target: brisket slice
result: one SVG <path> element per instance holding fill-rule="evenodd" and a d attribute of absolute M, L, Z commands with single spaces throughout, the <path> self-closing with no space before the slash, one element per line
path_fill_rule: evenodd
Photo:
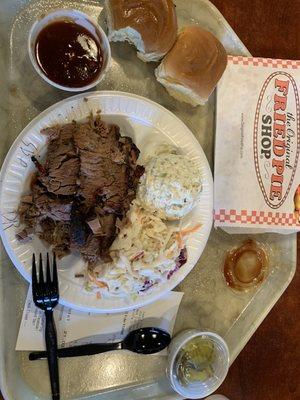
<path fill-rule="evenodd" d="M 109 128 L 102 120 L 98 118 L 90 122 L 91 125 L 82 125 L 78 127 L 74 137 L 75 144 L 79 151 L 81 163 L 80 174 L 79 173 L 80 185 L 79 194 L 83 197 L 86 206 L 95 205 L 99 202 L 110 206 L 112 203 L 112 210 L 117 211 L 123 207 L 123 201 L 127 193 L 129 172 L 128 156 L 128 152 L 123 151 L 123 147 L 119 140 L 120 136 L 118 127 L 113 125 Z"/>
<path fill-rule="evenodd" d="M 26 195 L 21 197 L 20 205 L 18 211 L 21 223 L 25 223 L 29 227 L 34 227 L 41 220 L 48 217 L 56 221 L 66 222 L 70 220 L 70 215 L 71 207 L 72 203 L 70 198 L 62 198 L 51 194 L 47 192 L 46 188 L 41 185 L 38 182 L 33 185 L 31 196 Z"/>
<path fill-rule="evenodd" d="M 48 136 L 49 143 L 44 166 L 34 159 L 38 170 L 33 176 L 30 195 L 23 196 L 19 208 L 20 221 L 27 227 L 41 227 L 40 237 L 51 245 L 62 255 L 72 250 L 79 250 L 85 260 L 94 265 L 100 260 L 109 261 L 108 251 L 117 234 L 117 221 L 121 221 L 126 214 L 135 195 L 139 179 L 145 170 L 136 163 L 140 152 L 130 138 L 121 136 L 117 125 L 108 125 L 101 120 L 100 116 L 92 117 L 86 123 L 73 123 L 44 129 L 43 133 Z"/>
<path fill-rule="evenodd" d="M 17 239 L 23 243 L 32 237 L 33 230 L 43 240 L 44 240 L 54 247 L 53 249 L 59 257 L 68 253 L 70 245 L 69 226 L 71 206 L 72 204 L 70 198 L 61 198 L 50 193 L 37 181 L 32 188 L 32 192 L 30 196 L 26 195 L 21 198 L 21 202 L 18 210 L 21 224 L 22 222 L 27 227 L 17 234 Z"/>
<path fill-rule="evenodd" d="M 74 136 L 74 142 L 78 150 L 81 163 L 79 177 L 79 186 L 78 195 L 82 198 L 78 213 L 85 216 L 85 227 L 88 226 L 89 232 L 84 245 L 77 241 L 78 245 L 83 256 L 90 262 L 97 258 L 108 259 L 108 251 L 117 234 L 116 225 L 117 218 L 122 219 L 126 214 L 135 195 L 138 180 L 134 179 L 137 158 L 140 152 L 129 138 L 121 138 L 118 126 L 105 124 L 100 118 L 90 119 L 89 124 L 79 125 Z M 84 223 L 78 224 L 78 218 L 76 223 L 71 222 L 71 226 L 75 227 L 76 232 L 71 233 L 71 238 L 81 237 L 79 233 L 79 224 L 81 228 L 81 235 L 84 228 Z M 100 223 L 99 234 L 95 235 L 88 222 L 97 219 Z"/>
<path fill-rule="evenodd" d="M 59 258 L 69 253 L 70 251 L 70 233 L 69 224 L 65 222 L 54 221 L 54 220 L 50 218 L 46 218 L 40 221 L 41 232 L 39 234 L 40 238 L 48 243 L 53 246 L 53 250 Z"/>
<path fill-rule="evenodd" d="M 41 183 L 45 186 L 49 193 L 67 196 L 76 195 L 77 189 L 77 179 L 80 167 L 80 162 L 74 142 L 74 134 L 77 128 L 77 124 L 73 123 L 59 127 L 55 130 L 52 128 L 43 129 L 43 133 L 49 136 L 50 141 L 48 147 L 45 169 L 46 170 L 45 174 L 41 175 L 39 179 Z"/>

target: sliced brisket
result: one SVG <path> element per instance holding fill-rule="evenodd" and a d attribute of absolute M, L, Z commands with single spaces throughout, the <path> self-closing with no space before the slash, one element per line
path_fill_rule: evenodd
<path fill-rule="evenodd" d="M 99 116 L 89 118 L 88 122 L 67 124 L 44 129 L 43 133 L 48 136 L 49 142 L 45 163 L 42 165 L 36 158 L 34 161 L 38 170 L 33 177 L 31 186 L 32 192 L 28 195 L 22 197 L 19 209 L 20 220 L 27 227 L 35 227 L 39 224 L 41 228 L 40 237 L 55 247 L 58 252 L 62 254 L 75 249 L 80 251 L 85 260 L 92 264 L 96 263 L 100 260 L 109 261 L 108 251 L 117 234 L 116 223 L 125 216 L 135 195 L 139 179 L 145 170 L 136 163 L 140 152 L 130 138 L 121 136 L 118 126 L 105 124 Z"/>
<path fill-rule="evenodd" d="M 48 192 L 58 195 L 70 196 L 71 195 L 76 195 L 77 191 L 77 179 L 80 168 L 80 160 L 77 153 L 77 150 L 74 144 L 74 134 L 77 129 L 77 125 L 73 123 L 56 128 L 59 132 L 58 134 L 54 133 L 53 128 L 46 129 L 42 130 L 44 134 L 48 135 L 50 140 L 47 153 L 47 160 L 45 165 L 46 173 L 40 176 L 40 182 L 47 188 Z"/>

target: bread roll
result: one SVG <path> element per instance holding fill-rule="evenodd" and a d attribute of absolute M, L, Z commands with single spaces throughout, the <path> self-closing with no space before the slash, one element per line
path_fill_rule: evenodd
<path fill-rule="evenodd" d="M 175 44 L 155 71 L 155 74 L 158 81 L 165 86 L 169 93 L 178 100 L 189 103 L 194 106 L 205 104 L 221 77 L 227 65 L 227 57 L 226 52 L 222 44 L 209 32 L 195 25 L 184 28 L 180 33 Z"/>
<path fill-rule="evenodd" d="M 177 36 L 177 19 L 174 5 L 172 0 L 106 0 L 106 5 L 108 29 L 108 37 L 110 41 L 127 41 L 135 45 L 138 51 L 137 55 L 144 61 L 158 61 L 172 48 Z"/>

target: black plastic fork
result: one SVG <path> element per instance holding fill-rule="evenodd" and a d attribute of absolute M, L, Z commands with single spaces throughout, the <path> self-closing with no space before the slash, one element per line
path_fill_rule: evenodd
<path fill-rule="evenodd" d="M 34 302 L 36 306 L 44 311 L 46 319 L 45 330 L 45 337 L 48 363 L 52 394 L 52 400 L 60 400 L 59 379 L 58 366 L 57 343 L 57 339 L 55 325 L 53 317 L 53 310 L 58 303 L 59 298 L 59 294 L 57 270 L 56 259 L 55 254 L 53 254 L 52 273 L 52 279 L 51 275 L 49 255 L 47 252 L 46 271 L 46 280 L 44 280 L 43 264 L 42 255 L 39 256 L 39 278 L 37 275 L 35 254 L 33 254 L 32 265 L 32 293 Z"/>

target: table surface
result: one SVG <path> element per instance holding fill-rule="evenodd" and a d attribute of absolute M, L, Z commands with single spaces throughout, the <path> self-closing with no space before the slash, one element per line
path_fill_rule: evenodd
<path fill-rule="evenodd" d="M 300 347 L 299 343 L 300 335 L 300 325 L 299 321 L 300 305 L 299 297 L 300 283 L 300 235 L 298 241 L 298 258 L 296 274 L 291 284 L 234 362 L 225 381 L 217 392 L 226 396 L 231 400 L 295 400 L 300 399 Z M 224 16 L 248 49 L 252 55 L 273 58 L 300 59 L 300 0 L 250 0 L 211 0 Z"/>
<path fill-rule="evenodd" d="M 295 400 L 300 399 L 300 348 L 299 344 L 300 332 L 299 314 L 300 310 L 300 270 L 298 266 L 295 277 L 286 291 L 233 364 L 225 381 L 218 392 L 225 395 L 231 400 Z M 300 0 L 251 0 L 211 0 L 224 16 L 253 55 L 275 58 L 300 59 Z M 300 241 L 298 236 L 298 254 L 300 254 Z"/>

